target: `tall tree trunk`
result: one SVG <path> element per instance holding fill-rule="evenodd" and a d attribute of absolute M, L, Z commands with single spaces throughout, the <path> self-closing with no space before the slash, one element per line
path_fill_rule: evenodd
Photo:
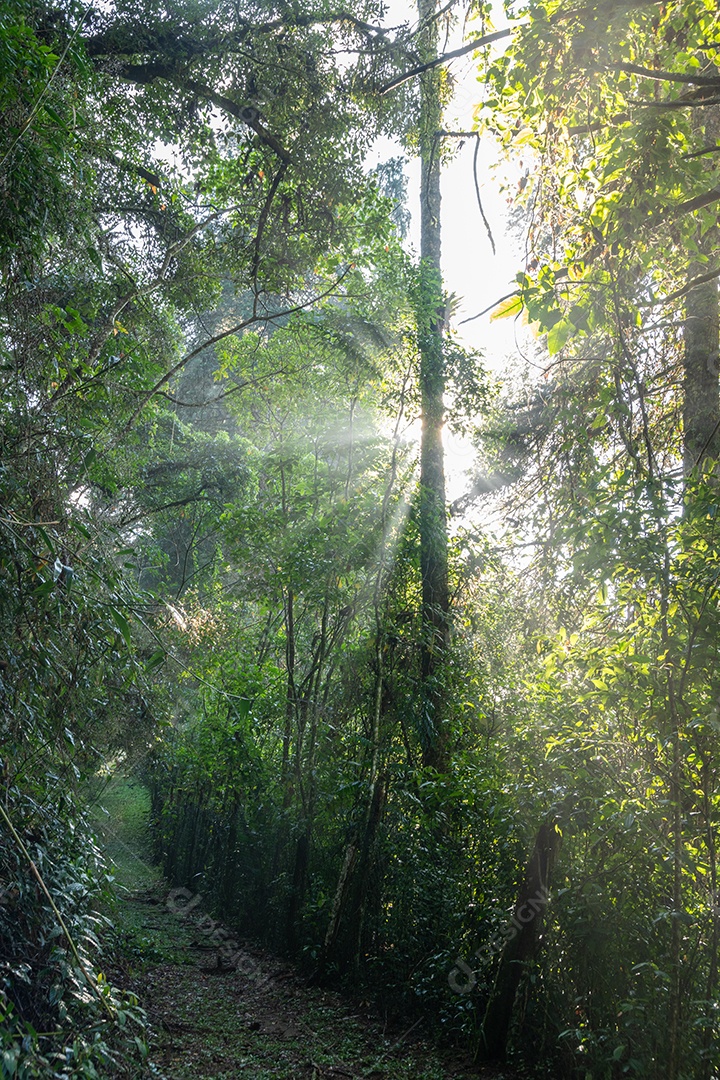
<path fill-rule="evenodd" d="M 297 953 L 299 946 L 299 918 L 306 892 L 310 845 L 310 828 L 306 826 L 304 830 L 296 839 L 292 882 L 286 915 L 286 942 L 288 950 L 291 954 Z"/>
<path fill-rule="evenodd" d="M 371 729 L 371 749 L 366 806 L 362 831 L 357 828 L 347 846 L 332 907 L 330 920 L 325 939 L 321 967 L 325 967 L 332 957 L 341 934 L 345 938 L 337 955 L 341 963 L 349 962 L 356 969 L 359 965 L 359 952 L 369 876 L 371 851 L 382 811 L 383 791 L 379 776 L 380 758 L 380 729 L 382 716 L 383 668 L 382 654 L 385 641 L 378 604 L 379 583 L 383 575 L 380 568 L 376 590 L 375 680 Z"/>
<path fill-rule="evenodd" d="M 286 693 L 281 774 L 281 780 L 283 788 L 283 808 L 287 809 L 291 798 L 289 777 L 290 771 L 290 748 L 297 707 L 297 692 L 295 682 L 295 663 L 296 659 L 295 632 L 294 588 L 292 583 L 288 581 L 284 598 L 284 618 L 286 638 L 285 654 L 286 668 Z M 285 528 L 287 528 L 289 513 L 285 468 L 285 462 L 281 459 L 280 467 L 282 520 Z M 283 449 L 281 443 L 281 454 Z"/>
<path fill-rule="evenodd" d="M 708 944 L 708 970 L 705 997 L 708 1002 L 715 1000 L 718 981 L 718 955 L 720 948 L 720 910 L 718 906 L 718 867 L 713 808 L 715 791 L 714 772 L 709 753 L 705 759 L 702 770 L 703 814 L 705 825 L 705 839 L 708 856 L 709 872 L 711 891 L 711 920 Z M 714 1069 L 711 1052 L 714 1041 L 714 1028 L 711 1016 L 707 1016 L 704 1025 L 702 1040 L 705 1053 L 705 1062 L 702 1080 L 711 1080 Z"/>
<path fill-rule="evenodd" d="M 671 966 L 669 1036 L 669 1050 L 667 1068 L 667 1080 L 678 1080 L 680 1066 L 680 1049 L 682 1010 L 682 926 L 680 915 L 683 909 L 682 865 L 684 852 L 683 838 L 682 789 L 682 768 L 679 725 L 677 716 L 673 714 L 673 759 L 670 788 L 671 792 L 673 848 L 673 884 L 672 888 L 673 906 L 671 926 Z"/>
<path fill-rule="evenodd" d="M 687 295 L 684 328 L 684 386 L 683 417 L 685 470 L 687 474 L 707 457 L 717 460 L 720 455 L 719 361 L 720 341 L 718 311 L 718 288 L 716 280 L 695 287 Z M 699 265 L 690 269 L 690 278 L 703 272 Z"/>
<path fill-rule="evenodd" d="M 684 435 L 684 458 L 686 475 L 706 457 L 716 460 L 720 457 L 720 346 L 717 280 L 696 286 L 687 294 L 685 307 L 684 336 L 683 427 Z M 706 145 L 715 145 L 720 137 L 720 107 L 713 106 L 703 109 L 702 127 Z M 713 228 L 698 240 L 703 254 L 712 255 L 717 246 L 718 228 Z M 688 275 L 690 280 L 707 272 L 707 265 L 699 263 L 691 266 Z"/>
<path fill-rule="evenodd" d="M 379 588 L 375 597 L 375 680 L 371 734 L 371 756 L 367 806 L 355 877 L 356 887 L 351 924 L 351 959 L 354 970 L 359 971 L 366 912 L 372 879 L 373 850 L 378 829 L 381 821 L 385 797 L 385 780 L 380 774 L 381 750 L 381 727 L 383 711 L 384 672 L 383 651 L 385 644 L 382 615 L 379 606 Z"/>
<path fill-rule="evenodd" d="M 290 801 L 290 753 L 293 729 L 296 715 L 297 697 L 295 682 L 295 638 L 294 595 L 292 586 L 288 586 L 285 601 L 285 613 L 284 617 L 286 636 L 286 681 L 285 714 L 282 749 L 281 780 L 283 792 L 283 805 L 286 809 Z"/>
<path fill-rule="evenodd" d="M 561 836 L 554 823 L 544 825 L 539 829 L 526 871 L 524 884 L 519 894 L 510 928 L 504 933 L 505 941 L 492 994 L 485 1013 L 478 1056 L 483 1060 L 490 1061 L 502 1060 L 505 1056 L 510 1025 L 516 995 L 525 964 L 537 953 L 543 921 L 543 913 L 549 897 L 550 880 L 559 849 Z"/>
<path fill-rule="evenodd" d="M 696 286 L 688 292 L 685 304 L 683 394 L 683 443 L 685 476 L 689 477 L 695 468 L 702 470 L 705 459 L 716 461 L 720 458 L 720 327 L 718 283 L 714 280 Z M 673 874 L 670 956 L 669 1043 L 667 1070 L 668 1080 L 677 1080 L 682 1069 L 683 959 L 683 925 L 680 918 L 683 908 L 684 815 L 682 810 L 685 777 L 681 741 L 683 736 L 681 714 L 670 666 L 668 698 L 672 728 L 672 767 L 670 777 L 670 800 L 672 808 Z M 716 144 L 720 138 L 720 107 L 712 106 L 702 110 L 703 136 L 708 145 Z M 717 246 L 718 230 L 715 226 L 702 236 L 698 229 L 698 244 L 703 254 L 712 255 Z M 664 646 L 672 637 L 667 616 L 669 572 L 663 606 Z M 690 266 L 688 276 L 690 280 L 706 272 L 706 265 L 698 263 Z M 718 961 L 713 957 L 709 984 L 714 986 Z M 693 499 L 686 502 L 685 512 L 690 518 L 694 514 Z M 717 923 L 713 914 L 714 948 L 717 944 Z M 698 505 L 700 513 L 705 513 L 702 499 Z M 687 493 L 692 495 L 693 487 L 690 483 Z"/>
<path fill-rule="evenodd" d="M 683 909 L 683 881 L 682 872 L 684 852 L 683 819 L 683 766 L 681 750 L 681 716 L 682 702 L 677 693 L 672 660 L 667 667 L 666 699 L 670 730 L 670 744 L 672 748 L 672 764 L 669 771 L 669 798 L 672 848 L 673 854 L 671 937 L 670 944 L 670 992 L 668 1004 L 668 1054 L 666 1068 L 667 1080 L 678 1080 L 680 1065 L 680 1046 L 682 1003 L 681 997 L 682 939 L 682 926 L 680 915 Z M 670 657 L 673 639 L 669 616 L 669 607 L 671 588 L 671 555 L 666 544 L 660 601 L 660 629 L 662 646 L 666 656 Z"/>
<path fill-rule="evenodd" d="M 444 305 L 441 270 L 440 132 L 442 124 L 439 72 L 435 68 L 421 75 L 420 140 L 421 164 L 421 243 L 420 286 L 417 312 L 422 419 L 419 526 L 422 585 L 422 621 L 423 631 L 421 665 L 423 715 L 421 719 L 424 764 L 442 770 L 447 766 L 448 742 L 447 719 L 447 696 L 444 684 L 444 668 L 449 639 L 449 604 L 444 456 L 442 438 L 445 380 L 443 347 Z M 419 0 L 422 60 L 427 61 L 436 57 L 438 36 L 435 0 Z"/>

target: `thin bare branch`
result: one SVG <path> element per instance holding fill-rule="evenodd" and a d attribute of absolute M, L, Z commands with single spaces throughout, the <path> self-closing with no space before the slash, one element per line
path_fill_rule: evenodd
<path fill-rule="evenodd" d="M 522 294 L 520 290 L 515 290 L 493 301 L 491 304 L 481 311 L 473 316 L 459 321 L 459 326 L 476 320 L 487 314 L 496 308 L 497 306 L 505 301 L 514 297 L 518 297 Z"/>
<path fill-rule="evenodd" d="M 271 207 L 281 181 L 287 169 L 287 163 L 283 160 L 271 183 L 260 215 L 255 239 L 252 270 L 252 280 L 256 285 L 259 269 L 262 239 L 269 215 Z"/>
<path fill-rule="evenodd" d="M 168 247 L 159 270 L 153 279 L 144 286 L 138 286 L 133 281 L 133 288 L 117 301 L 110 315 L 102 328 L 95 336 L 87 356 L 82 365 L 75 366 L 67 374 L 60 385 L 49 398 L 46 407 L 50 407 L 66 394 L 83 367 L 89 368 L 95 362 L 107 340 L 116 332 L 116 322 L 122 312 L 130 303 L 151 294 L 164 283 L 172 261 L 195 236 L 216 220 L 236 210 L 238 206 L 232 206 L 216 212 L 199 222 L 178 240 Z"/>
<path fill-rule="evenodd" d="M 328 289 L 302 303 L 271 314 L 257 314 L 257 296 L 253 314 L 241 322 L 219 332 L 204 341 L 186 354 L 174 365 L 148 390 L 142 396 L 140 402 L 112 445 L 117 445 L 129 432 L 148 402 L 180 371 L 202 352 L 223 340 L 244 330 L 253 325 L 267 325 L 303 311 L 331 295 L 350 271 L 349 267 L 338 277 Z"/>
<path fill-rule="evenodd" d="M 77 38 L 90 11 L 91 4 L 87 4 L 83 11 L 76 27 L 66 44 L 52 71 L 49 75 L 44 86 L 33 105 L 28 116 L 10 147 L 0 162 L 1 170 L 32 125 L 53 83 L 61 68 L 70 49 Z"/>
<path fill-rule="evenodd" d="M 411 69 L 379 88 L 378 93 L 384 95 L 401 86 L 412 79 L 426 71 L 433 69 L 481 48 L 498 40 L 506 39 L 511 36 L 515 27 L 497 31 L 472 40 L 459 48 Z"/>
<path fill-rule="evenodd" d="M 487 233 L 492 249 L 493 255 L 497 255 L 496 247 L 492 231 L 484 210 L 481 196 L 478 169 L 478 160 L 480 145 L 480 140 L 477 138 L 474 152 L 473 161 L 473 176 L 476 195 L 479 211 Z"/>
<path fill-rule="evenodd" d="M 293 369 L 282 367 L 265 374 L 261 377 L 253 379 L 247 379 L 237 383 L 233 386 L 214 397 L 197 402 L 183 401 L 166 392 L 161 390 L 157 392 L 157 396 L 164 398 L 174 405 L 183 408 L 202 408 L 211 406 L 238 392 L 257 385 L 263 385 L 269 379 L 294 374 Z"/>

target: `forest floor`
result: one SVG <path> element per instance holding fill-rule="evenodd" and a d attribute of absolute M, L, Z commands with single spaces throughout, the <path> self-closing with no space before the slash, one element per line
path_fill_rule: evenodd
<path fill-rule="evenodd" d="M 147 1075 L 167 1080 L 229 1080 L 243 1076 L 257 1080 L 403 1080 L 514 1080 L 508 1071 L 479 1071 L 464 1061 L 443 1055 L 423 1038 L 420 1022 L 389 1026 L 369 1004 L 359 1004 L 330 991 L 312 986 L 293 966 L 249 942 L 236 938 L 219 953 L 217 943 L 224 933 L 188 889 L 173 893 L 149 859 L 147 827 L 147 796 L 144 790 L 125 781 L 112 783 L 100 797 L 95 820 L 115 875 L 118 899 L 113 919 L 117 928 L 117 970 L 108 972 L 111 981 L 136 994 L 149 1019 L 151 1038 Z"/>

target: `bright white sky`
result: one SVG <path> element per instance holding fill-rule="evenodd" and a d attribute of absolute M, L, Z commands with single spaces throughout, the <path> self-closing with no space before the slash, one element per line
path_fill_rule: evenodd
<path fill-rule="evenodd" d="M 505 233 L 507 197 L 500 192 L 501 177 L 491 170 L 497 155 L 491 140 L 484 140 L 480 148 L 479 171 L 483 207 L 493 233 L 497 254 L 493 254 L 477 204 L 473 175 L 474 139 L 469 139 L 442 173 L 442 239 L 444 284 L 447 291 L 457 297 L 459 302 L 454 320 L 455 328 L 464 344 L 483 353 L 487 367 L 501 376 L 510 356 L 516 356 L 527 340 L 527 329 L 510 319 L 492 323 L 488 315 L 469 323 L 461 322 L 492 304 L 513 289 L 515 276 L 524 264 L 518 241 Z M 482 95 L 475 61 L 469 56 L 452 62 L 451 70 L 455 79 L 456 93 L 444 119 L 447 130 L 472 130 L 474 109 Z M 445 433 L 448 497 L 451 502 L 466 489 L 466 471 L 473 466 L 473 454 L 469 442 Z M 411 160 L 406 168 L 409 184 L 409 210 L 414 215 L 410 235 L 413 246 L 418 248 L 419 163 Z M 390 25 L 417 21 L 417 7 L 406 0 L 390 0 L 386 22 Z M 403 153 L 396 144 L 384 139 L 376 147 L 369 166 Z M 461 27 L 447 46 L 448 50 L 462 44 Z M 502 26 L 505 20 L 498 14 L 494 28 Z"/>

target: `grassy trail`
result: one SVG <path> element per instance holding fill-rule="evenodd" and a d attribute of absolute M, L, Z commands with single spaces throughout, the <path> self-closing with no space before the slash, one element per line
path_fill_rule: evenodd
<path fill-rule="evenodd" d="M 112 782 L 99 798 L 96 822 L 108 856 L 112 859 L 120 898 L 114 916 L 120 939 L 120 970 L 112 974 L 128 989 L 134 991 L 147 1013 L 153 1031 L 147 1074 L 164 1080 L 234 1080 L 239 1077 L 265 1080 L 462 1080 L 471 1076 L 511 1080 L 509 1074 L 478 1072 L 442 1059 L 422 1039 L 418 1023 L 405 1031 L 388 1031 L 375 1016 L 353 1007 L 339 995 L 310 986 L 290 965 L 247 942 L 240 941 L 215 922 L 190 890 L 170 890 L 150 860 L 147 825 L 147 794 L 142 787 L 124 780 Z"/>

